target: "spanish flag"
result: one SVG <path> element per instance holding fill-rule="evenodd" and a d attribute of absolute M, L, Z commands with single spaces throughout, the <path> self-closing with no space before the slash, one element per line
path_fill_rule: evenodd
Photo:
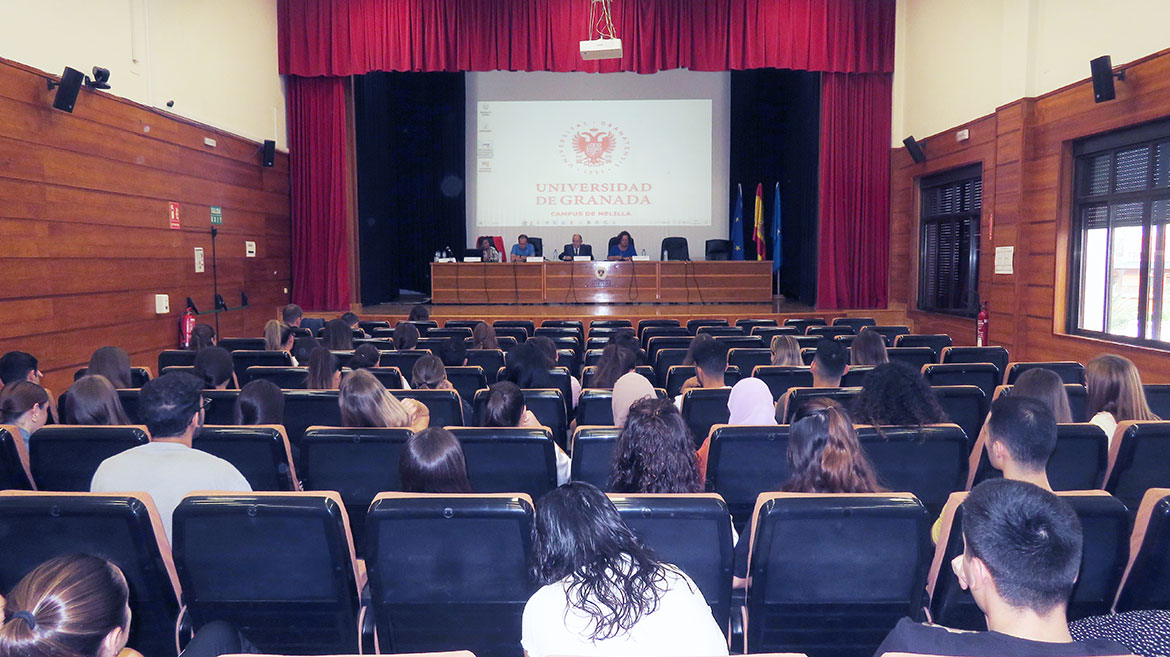
<path fill-rule="evenodd" d="M 763 255 L 765 247 L 763 216 L 762 183 L 758 183 L 755 200 L 753 240 L 755 245 L 755 260 L 763 260 Z"/>

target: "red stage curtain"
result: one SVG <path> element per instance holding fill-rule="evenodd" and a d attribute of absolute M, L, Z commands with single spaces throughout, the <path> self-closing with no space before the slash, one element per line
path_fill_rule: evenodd
<path fill-rule="evenodd" d="M 855 75 L 825 73 L 822 78 L 819 191 L 820 205 L 818 308 L 833 309 L 886 307 L 888 296 L 889 214 L 889 164 L 892 76 L 883 74 Z"/>
<path fill-rule="evenodd" d="M 624 45 L 623 59 L 588 63 L 580 59 L 577 42 L 588 37 L 589 0 L 278 0 L 280 73 L 304 76 L 349 76 L 375 71 L 569 71 L 650 73 L 674 68 L 715 71 L 768 67 L 843 73 L 892 73 L 895 0 L 620 0 L 614 3 L 614 25 Z"/>
<path fill-rule="evenodd" d="M 293 301 L 307 310 L 330 310 L 347 309 L 350 303 L 349 252 L 347 241 L 346 184 L 346 110 L 343 78 L 305 78 L 288 75 L 286 88 L 289 123 L 292 247 Z"/>

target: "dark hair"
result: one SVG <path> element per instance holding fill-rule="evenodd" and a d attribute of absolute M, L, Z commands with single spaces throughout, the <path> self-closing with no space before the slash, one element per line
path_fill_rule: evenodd
<path fill-rule="evenodd" d="M 113 346 L 105 346 L 99 348 L 93 353 L 86 369 L 86 374 L 99 375 L 103 376 L 116 388 L 132 388 L 131 366 L 129 356 L 123 349 Z"/>
<path fill-rule="evenodd" d="M 256 379 L 243 386 L 237 399 L 234 409 L 234 424 L 239 425 L 260 425 L 283 424 L 285 401 L 281 390 L 272 382 L 266 379 Z"/>
<path fill-rule="evenodd" d="M 1015 461 L 1030 471 L 1044 471 L 1057 442 L 1057 426 L 1051 410 L 1041 402 L 1035 399 L 1013 395 L 1006 397 L 1002 396 L 993 403 L 987 421 L 989 440 L 1002 442 Z M 990 449 L 990 443 L 985 448 Z"/>
<path fill-rule="evenodd" d="M 316 347 L 310 355 L 306 380 L 306 389 L 334 389 L 334 375 L 341 371 L 342 367 L 339 358 L 325 347 Z"/>
<path fill-rule="evenodd" d="M 508 352 L 504 374 L 504 379 L 512 382 L 521 388 L 534 388 L 547 387 L 548 373 L 553 365 L 549 364 L 547 355 L 536 342 L 537 338 L 532 338 L 527 341 L 519 344 Z"/>
<path fill-rule="evenodd" d="M 605 388 L 612 389 L 616 380 L 626 373 L 634 370 L 635 356 L 627 349 L 612 342 L 604 348 L 590 383 L 590 388 Z"/>
<path fill-rule="evenodd" d="M 37 404 L 44 406 L 48 404 L 49 398 L 46 390 L 38 384 L 25 380 L 17 380 L 0 388 L 0 423 L 13 423 Z"/>
<path fill-rule="evenodd" d="M 288 304 L 281 310 L 282 320 L 287 324 L 292 325 L 303 316 L 303 311 L 297 304 Z"/>
<path fill-rule="evenodd" d="M 787 453 L 789 477 L 780 489 L 790 492 L 823 493 L 872 493 L 881 491 L 874 469 L 861 446 L 848 414 L 836 401 L 826 398 L 813 398 L 801 406 L 795 414 L 791 425 Z"/>
<path fill-rule="evenodd" d="M 312 351 L 321 345 L 315 338 L 307 336 L 302 336 L 295 339 L 292 347 L 291 354 L 296 361 L 303 366 L 309 361 Z"/>
<path fill-rule="evenodd" d="M 415 361 L 411 374 L 411 387 L 415 389 L 435 389 L 446 380 L 446 372 L 442 361 L 437 357 L 431 354 L 426 354 Z"/>
<path fill-rule="evenodd" d="M 638 400 L 631 405 L 625 424 L 615 443 L 609 479 L 609 490 L 619 493 L 696 493 L 704 490 L 696 459 L 694 441 L 688 426 L 671 400 L 655 398 Z"/>
<path fill-rule="evenodd" d="M 1087 408 L 1090 417 L 1100 412 L 1109 412 L 1118 421 L 1151 421 L 1160 419 L 1149 408 L 1139 373 L 1135 365 L 1129 359 L 1113 354 L 1103 354 L 1090 361 L 1086 366 Z"/>
<path fill-rule="evenodd" d="M 721 341 L 713 339 L 709 341 L 703 341 L 696 346 L 693 352 L 695 366 L 705 374 L 713 377 L 722 375 L 727 368 L 728 347 Z"/>
<path fill-rule="evenodd" d="M 9 351 L 0 358 L 0 384 L 7 384 L 26 379 L 29 373 L 38 370 L 38 361 L 32 354 L 20 351 Z"/>
<path fill-rule="evenodd" d="M 632 329 L 626 328 L 615 331 L 610 338 L 609 344 L 618 346 L 627 349 L 634 357 L 634 366 L 645 364 L 646 360 L 646 352 L 642 349 L 641 344 Z"/>
<path fill-rule="evenodd" d="M 349 350 L 353 349 L 353 330 L 343 319 L 335 319 L 329 321 L 326 325 L 324 332 L 324 345 L 331 350 Z"/>
<path fill-rule="evenodd" d="M 68 424 L 89 425 L 125 425 L 130 423 L 114 387 L 108 379 L 101 375 L 92 374 L 81 377 L 66 391 L 67 400 L 64 422 Z"/>
<path fill-rule="evenodd" d="M 408 321 L 401 321 L 396 326 L 393 332 L 393 337 L 395 348 L 399 350 L 411 350 L 416 348 L 420 334 L 418 328 Z"/>
<path fill-rule="evenodd" d="M 138 410 L 139 420 L 146 425 L 152 438 L 167 438 L 176 437 L 184 433 L 192 418 L 201 408 L 203 382 L 197 378 L 184 372 L 171 372 L 147 382 L 140 391 Z"/>
<path fill-rule="evenodd" d="M 1066 605 L 1081 567 L 1083 538 L 1081 524 L 1076 513 L 1067 502 L 1031 483 L 1004 479 L 989 479 L 974 487 L 962 504 L 962 529 L 967 553 L 983 562 L 995 583 L 999 596 L 1014 607 L 1031 609 L 1040 614 L 1046 614 L 1056 607 Z"/>
<path fill-rule="evenodd" d="M 632 237 L 628 231 L 622 230 L 624 231 L 619 232 L 617 236 L 619 242 L 620 244 L 620 238 L 624 236 L 630 239 L 631 243 L 632 241 Z"/>
<path fill-rule="evenodd" d="M 1051 370 L 1044 368 L 1033 368 L 1022 373 L 1013 386 L 1010 393 L 1012 398 L 1028 398 L 1037 400 L 1050 409 L 1057 423 L 1068 423 L 1073 422 L 1068 396 L 1062 380 L 1058 374 Z"/>
<path fill-rule="evenodd" d="M 128 632 L 130 621 L 127 604 L 129 597 L 128 585 L 122 572 L 115 565 L 104 559 L 84 554 L 72 554 L 51 559 L 40 564 L 21 579 L 3 600 L 3 621 L 0 625 L 0 655 L 7 657 L 96 657 L 101 650 L 103 640 L 116 627 Z M 31 613 L 31 621 L 13 615 L 20 612 Z"/>
<path fill-rule="evenodd" d="M 844 375 L 847 365 L 847 354 L 846 349 L 842 343 L 830 338 L 822 338 L 817 342 L 814 361 L 820 374 L 826 377 L 838 379 Z"/>
<path fill-rule="evenodd" d="M 473 348 L 478 349 L 500 349 L 494 328 L 485 322 L 479 322 L 473 329 Z"/>
<path fill-rule="evenodd" d="M 203 380 L 205 387 L 210 388 L 215 388 L 224 383 L 231 381 L 234 366 L 232 356 L 226 349 L 217 346 L 203 349 L 197 354 L 194 363 L 194 373 Z"/>
<path fill-rule="evenodd" d="M 520 234 L 518 237 L 518 242 L 520 239 L 527 240 L 528 240 L 528 236 L 525 234 Z"/>
<path fill-rule="evenodd" d="M 490 247 L 492 244 L 492 238 L 488 236 L 480 236 L 476 242 L 476 248 L 481 249 L 485 248 L 485 241 Z"/>
<path fill-rule="evenodd" d="M 350 359 L 348 365 L 351 369 L 377 367 L 380 362 L 380 353 L 375 345 L 368 343 L 360 344 L 354 351 L 354 355 Z"/>
<path fill-rule="evenodd" d="M 546 336 L 533 336 L 523 343 L 538 349 L 540 354 L 544 357 L 546 368 L 556 367 L 558 362 L 558 352 L 556 344 L 552 339 Z M 511 351 L 508 355 L 511 356 Z"/>
<path fill-rule="evenodd" d="M 519 386 L 510 381 L 501 381 L 490 386 L 485 407 L 483 426 L 488 427 L 517 427 L 521 419 L 525 405 L 523 394 Z"/>
<path fill-rule="evenodd" d="M 919 371 L 899 360 L 877 366 L 865 376 L 860 394 L 853 400 L 852 413 L 854 420 L 860 424 L 883 425 L 923 425 L 948 422 L 948 417 L 939 404 L 933 392 Z"/>
<path fill-rule="evenodd" d="M 438 350 L 438 354 L 441 359 L 443 364 L 449 366 L 462 366 L 466 364 L 467 356 L 467 350 L 463 337 L 451 336 L 441 344 Z"/>
<path fill-rule="evenodd" d="M 881 333 L 866 327 L 861 332 L 853 341 L 850 346 L 850 365 L 879 365 L 889 362 L 885 339 Z"/>
<path fill-rule="evenodd" d="M 408 321 L 427 321 L 430 317 L 430 313 L 428 307 L 421 304 L 419 304 L 412 307 L 408 317 Z"/>
<path fill-rule="evenodd" d="M 696 351 L 704 344 L 715 341 L 714 337 L 708 333 L 699 333 L 693 337 L 687 351 L 681 364 L 689 366 L 696 364 L 695 357 Z"/>
<path fill-rule="evenodd" d="M 471 493 L 472 489 L 468 478 L 464 454 L 458 438 L 448 430 L 438 427 L 431 427 L 414 434 L 407 440 L 401 452 L 398 466 L 402 491 L 406 492 L 429 493 Z"/>
<path fill-rule="evenodd" d="M 356 313 L 352 312 L 346 312 L 341 315 L 340 319 L 345 322 L 352 328 L 359 323 L 360 319 Z"/>
<path fill-rule="evenodd" d="M 661 598 L 668 588 L 667 570 L 641 542 L 624 522 L 611 501 L 595 487 L 585 482 L 569 482 L 537 499 L 532 535 L 532 577 L 539 586 L 567 580 L 566 592 L 568 605 L 588 615 L 591 640 L 605 640 L 629 631 L 642 618 L 658 609 Z"/>
<path fill-rule="evenodd" d="M 193 328 L 188 345 L 188 350 L 193 351 L 199 351 L 216 345 L 216 334 L 215 330 L 211 325 L 205 324 L 198 324 Z"/>

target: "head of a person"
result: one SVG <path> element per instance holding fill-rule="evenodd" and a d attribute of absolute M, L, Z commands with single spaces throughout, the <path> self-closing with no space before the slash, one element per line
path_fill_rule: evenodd
<path fill-rule="evenodd" d="M 702 491 L 703 484 L 700 478 L 695 453 L 695 443 L 688 426 L 674 403 L 667 399 L 654 398 L 644 399 L 631 405 L 625 424 L 616 441 L 610 473 L 609 490 L 620 493 L 694 493 Z"/>
<path fill-rule="evenodd" d="M 784 366 L 795 367 L 804 365 L 800 350 L 800 346 L 795 336 L 787 335 L 777 335 L 772 338 L 770 347 L 771 355 L 771 365 L 776 366 Z"/>
<path fill-rule="evenodd" d="M 188 346 L 189 351 L 199 351 L 216 345 L 216 333 L 214 327 L 208 324 L 201 323 L 193 327 Z"/>
<path fill-rule="evenodd" d="M 321 345 L 315 338 L 307 336 L 294 337 L 291 353 L 292 357 L 299 363 L 303 365 L 309 361 L 312 351 Z"/>
<path fill-rule="evenodd" d="M 526 248 L 528 243 L 528 236 L 525 234 L 519 234 L 517 241 L 518 245 L 522 248 Z"/>
<path fill-rule="evenodd" d="M 114 346 L 103 346 L 93 352 L 85 373 L 103 376 L 117 388 L 132 388 L 131 367 L 129 355 L 122 349 Z"/>
<path fill-rule="evenodd" d="M 552 339 L 546 336 L 535 336 L 530 338 L 524 343 L 536 348 L 539 354 L 543 356 L 546 367 L 550 368 L 556 366 L 558 361 L 558 354 L 556 344 Z"/>
<path fill-rule="evenodd" d="M 436 356 L 428 354 L 416 359 L 411 375 L 411 387 L 415 389 L 445 389 L 451 387 L 446 375 L 446 371 L 443 362 Z"/>
<path fill-rule="evenodd" d="M 478 322 L 473 329 L 473 348 L 478 349 L 500 349 L 495 331 L 493 327 L 485 322 Z"/>
<path fill-rule="evenodd" d="M 1126 358 L 1115 354 L 1104 354 L 1093 359 L 1086 366 L 1086 384 L 1088 396 L 1088 414 L 1092 416 L 1100 412 L 1110 412 L 1118 422 L 1135 420 L 1144 421 L 1160 419 L 1150 409 L 1147 402 L 1139 373 L 1133 362 Z"/>
<path fill-rule="evenodd" d="M 411 350 L 416 349 L 420 335 L 417 327 L 408 321 L 398 322 L 393 332 L 393 339 L 396 350 Z"/>
<path fill-rule="evenodd" d="M 861 391 L 853 401 L 853 417 L 859 423 L 877 425 L 926 425 L 949 421 L 929 385 L 918 370 L 903 362 L 895 361 L 877 366 L 866 375 Z"/>
<path fill-rule="evenodd" d="M 264 425 L 283 424 L 285 401 L 280 388 L 272 382 L 266 379 L 256 379 L 243 386 L 237 399 L 234 410 L 234 424 L 239 425 Z"/>
<path fill-rule="evenodd" d="M 368 343 L 364 343 L 356 348 L 353 355 L 349 361 L 348 366 L 353 369 L 376 367 L 380 364 L 380 353 L 375 345 Z"/>
<path fill-rule="evenodd" d="M 233 369 L 233 360 L 231 354 L 226 349 L 217 346 L 205 348 L 197 353 L 194 363 L 194 371 L 197 376 L 202 379 L 205 387 L 212 389 L 222 389 L 228 387 L 232 381 Z"/>
<path fill-rule="evenodd" d="M 696 351 L 702 347 L 702 345 L 712 342 L 715 342 L 715 338 L 711 335 L 707 333 L 699 333 L 692 338 L 690 344 L 682 362 L 683 365 L 696 365 L 695 358 Z"/>
<path fill-rule="evenodd" d="M 388 392 L 379 380 L 367 370 L 361 369 L 347 374 L 340 384 L 339 400 L 342 422 L 346 427 L 406 427 L 410 425 L 410 414 L 406 407 Z"/>
<path fill-rule="evenodd" d="M 823 338 L 817 342 L 814 358 L 811 365 L 811 370 L 814 377 L 814 382 L 819 382 L 828 387 L 837 387 L 848 368 L 847 351 L 841 342 L 828 338 Z"/>
<path fill-rule="evenodd" d="M 850 365 L 878 365 L 889 362 L 884 336 L 880 333 L 867 327 L 853 340 L 850 346 Z"/>
<path fill-rule="evenodd" d="M 531 388 L 544 387 L 548 371 L 551 367 L 547 353 L 537 341 L 537 338 L 531 338 L 525 342 L 519 344 L 507 353 L 506 378 L 521 388 Z"/>
<path fill-rule="evenodd" d="M 463 337 L 452 336 L 443 342 L 438 349 L 440 359 L 445 366 L 462 366 L 466 365 L 467 359 L 467 349 Z"/>
<path fill-rule="evenodd" d="M 349 350 L 353 349 L 353 330 L 345 320 L 341 319 L 335 319 L 329 321 L 326 325 L 324 335 L 324 342 L 326 347 L 332 350 Z"/>
<path fill-rule="evenodd" d="M 787 457 L 790 477 L 781 489 L 791 492 L 826 493 L 872 493 L 881 491 L 874 468 L 861 447 L 850 417 L 837 402 L 826 398 L 814 398 L 802 405 L 795 414 L 791 423 Z"/>
<path fill-rule="evenodd" d="M 149 381 L 140 390 L 138 412 L 139 420 L 146 425 L 153 440 L 168 439 L 190 441 L 202 426 L 203 418 L 203 381 L 184 372 L 171 372 Z"/>
<path fill-rule="evenodd" d="M 694 349 L 694 362 L 700 382 L 706 387 L 722 387 L 724 383 L 724 378 L 727 367 L 728 348 L 722 341 L 714 340 L 704 341 Z"/>
<path fill-rule="evenodd" d="M 591 638 L 601 641 L 627 632 L 644 616 L 655 610 L 665 589 L 661 565 L 624 522 L 609 498 L 595 487 L 585 482 L 569 482 L 537 499 L 532 534 L 532 578 L 540 586 L 568 579 L 568 602 L 590 618 Z"/>
<path fill-rule="evenodd" d="M 0 384 L 5 385 L 24 380 L 39 384 L 41 377 L 41 373 L 38 368 L 38 359 L 30 353 L 19 351 L 9 351 L 0 358 Z"/>
<path fill-rule="evenodd" d="M 294 338 L 291 327 L 277 320 L 269 320 L 265 325 L 263 333 L 265 341 L 265 349 L 272 351 L 291 351 L 293 346 Z"/>
<path fill-rule="evenodd" d="M 476 249 L 486 249 L 492 246 L 492 241 L 490 237 L 486 236 L 482 236 L 478 238 Z"/>
<path fill-rule="evenodd" d="M 767 384 L 761 379 L 753 377 L 748 377 L 740 380 L 732 387 L 728 402 L 729 415 L 728 424 L 741 425 L 775 425 L 775 401 Z"/>
<path fill-rule="evenodd" d="M 338 388 L 340 383 L 342 366 L 339 358 L 326 347 L 316 347 L 309 356 L 306 384 L 307 389 L 325 390 Z"/>
<path fill-rule="evenodd" d="M 988 457 L 993 467 L 1002 471 L 1009 461 L 1024 471 L 1034 473 L 1044 472 L 1057 442 L 1057 426 L 1052 412 L 1045 404 L 1035 399 L 1015 396 L 1013 388 L 1013 394 L 1006 397 L 1002 396 L 993 403 L 987 421 Z"/>
<path fill-rule="evenodd" d="M 34 568 L 21 579 L 7 596 L 3 598 L 3 621 L 0 625 L 0 655 L 35 657 L 115 657 L 126 646 L 131 619 L 128 584 L 120 569 L 105 559 L 83 554 L 74 554 L 51 559 Z"/>
<path fill-rule="evenodd" d="M 624 328 L 614 332 L 610 339 L 609 344 L 618 346 L 628 350 L 634 355 L 634 366 L 638 365 L 645 364 L 646 358 L 646 354 L 633 330 L 634 329 Z"/>
<path fill-rule="evenodd" d="M 970 590 L 978 606 L 985 611 L 998 604 L 1044 616 L 1057 612 L 1063 614 L 1081 567 L 1083 539 L 1081 524 L 1077 515 L 1069 504 L 1052 493 L 1030 483 L 1005 479 L 990 479 L 975 486 L 962 503 L 964 552 L 951 563 L 962 587 Z"/>
<path fill-rule="evenodd" d="M 526 407 L 521 387 L 510 381 L 500 381 L 489 387 L 483 423 L 484 427 L 518 427 Z"/>
<path fill-rule="evenodd" d="M 418 304 L 413 306 L 408 316 L 408 321 L 416 322 L 424 322 L 430 320 L 430 314 L 429 309 L 426 305 Z"/>
<path fill-rule="evenodd" d="M 68 402 L 64 419 L 65 424 L 91 425 L 121 425 L 130 424 L 114 387 L 105 376 L 90 374 L 80 378 L 71 385 L 67 392 Z"/>
<path fill-rule="evenodd" d="M 583 242 L 583 237 L 579 234 L 572 234 L 571 242 L 574 248 L 579 248 Z"/>
<path fill-rule="evenodd" d="M 1073 421 L 1068 395 L 1061 377 L 1050 369 L 1042 368 L 1033 368 L 1022 373 L 1016 381 L 1011 390 L 1011 398 L 1028 398 L 1037 400 L 1049 408 L 1058 423 L 1069 423 Z"/>
<path fill-rule="evenodd" d="M 626 231 L 622 231 L 618 234 L 619 242 L 619 246 L 623 249 L 629 248 L 630 242 L 632 238 L 630 234 Z"/>
<path fill-rule="evenodd" d="M 353 312 L 346 312 L 341 315 L 340 319 L 345 322 L 352 329 L 358 329 L 360 320 L 359 316 Z"/>
<path fill-rule="evenodd" d="M 302 308 L 295 304 L 288 304 L 281 310 L 282 321 L 286 324 L 293 327 L 299 327 L 303 314 Z"/>
<path fill-rule="evenodd" d="M 464 454 L 459 439 L 448 430 L 438 427 L 430 427 L 412 435 L 406 442 L 401 452 L 398 466 L 401 485 L 403 492 L 428 493 L 471 493 L 472 489 L 468 477 Z"/>
<path fill-rule="evenodd" d="M 46 390 L 36 383 L 23 379 L 5 385 L 0 391 L 0 423 L 20 425 L 31 433 L 44 426 L 48 419 L 49 397 Z"/>
<path fill-rule="evenodd" d="M 614 384 L 611 400 L 611 406 L 615 426 L 624 427 L 632 405 L 640 400 L 653 398 L 657 396 L 652 384 L 643 376 L 636 372 L 628 372 L 617 379 Z"/>
<path fill-rule="evenodd" d="M 636 363 L 634 354 L 627 349 L 611 342 L 603 350 L 590 384 L 591 388 L 612 388 L 617 379 L 628 372 L 632 371 Z"/>

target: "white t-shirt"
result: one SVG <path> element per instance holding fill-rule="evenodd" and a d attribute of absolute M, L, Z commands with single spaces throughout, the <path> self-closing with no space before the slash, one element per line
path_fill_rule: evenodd
<path fill-rule="evenodd" d="M 667 591 L 660 597 L 658 607 L 654 612 L 641 618 L 629 632 L 596 642 L 589 638 L 592 621 L 584 612 L 568 605 L 567 579 L 541 588 L 527 601 L 522 618 L 522 644 L 529 657 L 546 657 L 554 655 L 621 657 L 626 655 L 641 657 L 704 657 L 728 655 L 728 645 L 698 587 L 685 574 L 668 565 Z"/>
<path fill-rule="evenodd" d="M 109 493 L 116 492 L 141 491 L 150 495 L 159 512 L 169 543 L 172 538 L 172 513 L 184 496 L 194 491 L 216 491 L 251 492 L 250 484 L 231 463 L 213 455 L 178 443 L 151 442 L 127 450 L 104 460 L 97 469 L 91 483 L 91 492 Z"/>
<path fill-rule="evenodd" d="M 1118 423 L 1112 414 L 1105 411 L 1101 411 L 1094 415 L 1090 420 L 1091 423 L 1101 428 L 1105 431 L 1110 447 Z"/>

